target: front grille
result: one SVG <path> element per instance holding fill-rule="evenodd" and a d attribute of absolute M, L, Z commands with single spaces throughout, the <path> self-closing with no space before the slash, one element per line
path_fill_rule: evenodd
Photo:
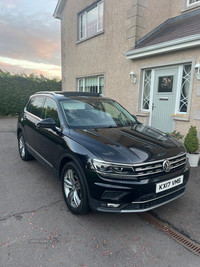
<path fill-rule="evenodd" d="M 164 163 L 165 159 L 164 159 L 157 161 L 148 163 L 138 164 L 134 165 L 134 170 L 137 176 L 140 177 L 149 175 L 153 175 L 164 172 L 163 165 L 163 161 Z M 169 158 L 166 159 L 170 162 L 171 166 L 171 170 L 175 170 L 180 167 L 185 165 L 186 161 L 186 153 L 173 157 Z"/>
<path fill-rule="evenodd" d="M 123 211 L 130 210 L 147 210 L 157 206 L 161 205 L 174 199 L 181 195 L 185 192 L 185 187 L 183 187 L 183 188 L 174 192 L 170 194 L 168 194 L 162 197 L 142 203 L 143 202 L 138 203 L 134 203 L 134 202 L 128 205 L 124 208 L 123 207 Z"/>

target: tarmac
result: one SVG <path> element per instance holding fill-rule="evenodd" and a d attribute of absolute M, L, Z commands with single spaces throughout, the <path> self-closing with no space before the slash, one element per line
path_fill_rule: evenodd
<path fill-rule="evenodd" d="M 169 267 L 177 266 L 192 267 L 200 267 L 200 258 L 171 239 L 163 232 L 150 225 L 135 214 L 114 215 L 99 213 L 91 213 L 83 217 L 72 215 L 67 209 L 62 197 L 60 183 L 42 166 L 37 161 L 23 162 L 18 155 L 16 134 L 17 126 L 17 117 L 0 117 L 0 204 L 0 267 L 9 266 L 43 266 L 99 267 L 130 266 L 142 267 L 146 266 Z M 191 169 L 190 176 L 185 195 L 161 207 L 152 210 L 151 214 L 197 244 L 200 244 L 200 164 L 196 167 Z"/>

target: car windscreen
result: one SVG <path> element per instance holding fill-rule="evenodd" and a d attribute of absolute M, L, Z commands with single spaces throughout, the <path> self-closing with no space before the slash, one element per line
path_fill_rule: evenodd
<path fill-rule="evenodd" d="M 72 99 L 68 100 L 61 100 L 61 106 L 68 125 L 71 128 L 77 129 L 78 128 L 86 129 L 91 128 L 105 128 L 120 127 L 133 126 L 136 122 L 133 116 L 114 100 L 90 98 L 83 98 L 83 100 Z"/>

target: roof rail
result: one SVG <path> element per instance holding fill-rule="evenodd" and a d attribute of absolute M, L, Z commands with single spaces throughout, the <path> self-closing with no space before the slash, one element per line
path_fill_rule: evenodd
<path fill-rule="evenodd" d="M 40 92 L 36 92 L 36 94 L 49 94 L 56 95 L 56 92 L 50 91 L 38 91 Z"/>
<path fill-rule="evenodd" d="M 103 96 L 102 94 L 98 93 L 85 92 L 69 91 L 38 91 L 40 92 L 36 92 L 36 94 L 49 94 L 54 95 L 61 94 L 67 97 L 70 96 L 89 96 L 98 97 Z"/>
<path fill-rule="evenodd" d="M 59 93 L 64 95 L 65 96 L 92 96 L 97 97 L 102 96 L 98 93 L 84 92 L 70 91 L 60 91 Z"/>

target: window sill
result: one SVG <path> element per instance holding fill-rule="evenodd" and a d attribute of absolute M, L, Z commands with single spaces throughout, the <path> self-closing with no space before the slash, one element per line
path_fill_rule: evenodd
<path fill-rule="evenodd" d="M 138 113 L 137 111 L 135 115 L 138 117 L 149 117 L 150 116 L 150 112 L 146 111 L 139 111 Z"/>
<path fill-rule="evenodd" d="M 93 35 L 89 37 L 87 37 L 76 42 L 76 45 L 86 41 L 100 35 L 104 33 L 104 30 L 103 30 L 99 32 L 94 35 Z"/>
<path fill-rule="evenodd" d="M 177 114 L 171 114 L 171 115 L 173 118 L 173 120 L 185 121 L 189 121 L 189 119 L 187 115 Z"/>

